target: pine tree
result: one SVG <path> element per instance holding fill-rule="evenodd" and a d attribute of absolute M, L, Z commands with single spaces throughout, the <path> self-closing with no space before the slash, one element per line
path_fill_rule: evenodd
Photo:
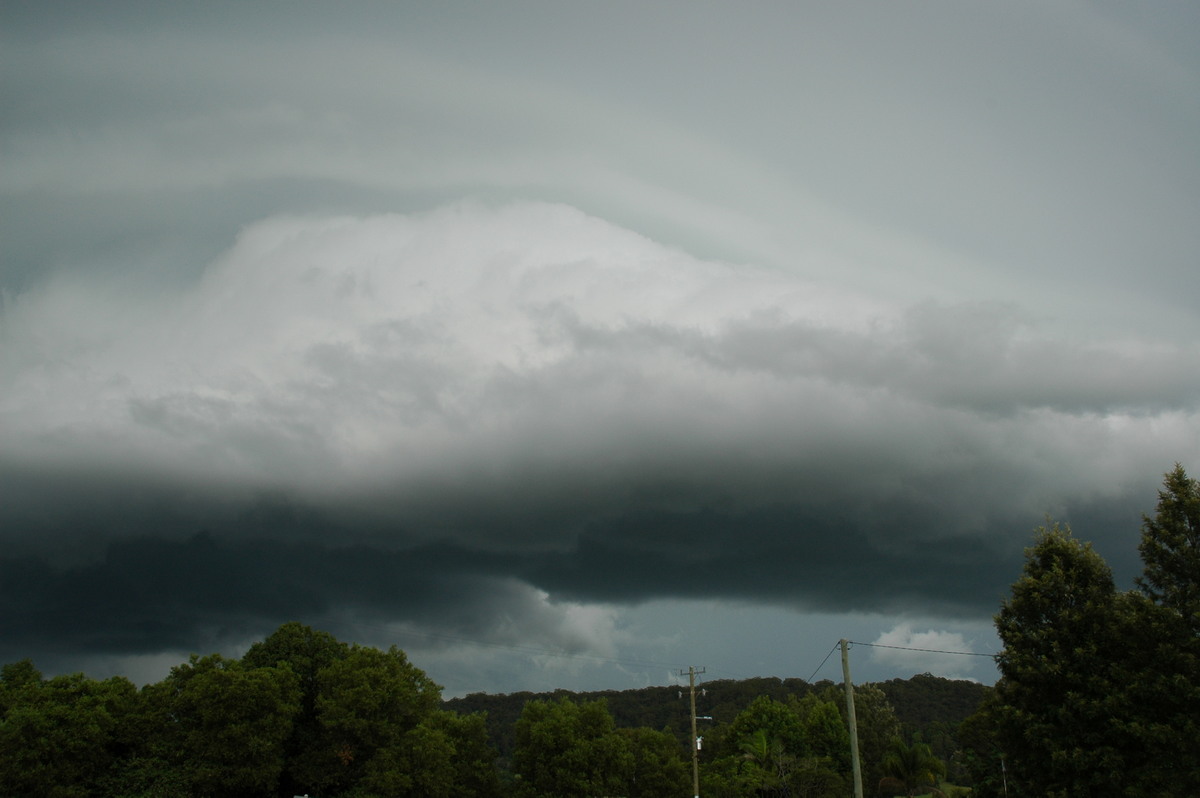
<path fill-rule="evenodd" d="M 1124 640 L 1131 657 L 1122 676 L 1125 718 L 1131 738 L 1128 749 L 1144 752 L 1129 774 L 1140 794 L 1200 795 L 1200 691 L 1200 485 L 1178 464 L 1165 477 L 1154 518 L 1144 516 L 1140 549 L 1145 572 L 1137 581 L 1142 594 L 1130 596 L 1135 620 Z"/>
<path fill-rule="evenodd" d="M 995 620 L 1004 649 L 998 660 L 1002 678 L 997 684 L 997 740 L 1006 754 L 1012 781 L 1022 785 L 1031 794 L 1072 796 L 1121 794 L 1113 778 L 1124 771 L 1125 761 L 1110 722 L 1117 688 L 1113 664 L 1120 648 L 1112 630 L 1120 609 L 1111 570 L 1091 546 L 1074 539 L 1069 529 L 1056 526 L 1038 531 L 1034 546 L 1027 550 L 1024 571 Z"/>
<path fill-rule="evenodd" d="M 1177 464 L 1165 477 L 1155 517 L 1144 516 L 1142 538 L 1139 548 L 1144 565 L 1144 575 L 1137 580 L 1142 590 L 1152 601 L 1177 613 L 1193 635 L 1200 635 L 1200 483 L 1188 477 L 1181 465 Z"/>

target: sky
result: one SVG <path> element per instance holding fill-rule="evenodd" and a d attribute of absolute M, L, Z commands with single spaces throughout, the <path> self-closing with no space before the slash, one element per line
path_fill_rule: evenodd
<path fill-rule="evenodd" d="M 928 651 L 996 652 L 992 618 L 1020 570 L 1035 528 L 1053 518 L 1096 545 L 1123 587 L 1133 586 L 1142 513 L 1152 513 L 1163 474 L 1178 462 L 1200 474 L 1200 6 L 1187 2 L 613 3 L 38 3 L 4 0 L 0 31 L 0 662 L 30 657 L 43 670 L 155 681 L 193 652 L 237 655 L 285 621 L 299 620 L 353 642 L 401 648 L 450 694 L 672 685 L 693 665 L 709 679 L 763 676 L 842 679 L 834 644 L 848 638 L 856 682 L 933 674 L 994 682 L 991 659 Z"/>

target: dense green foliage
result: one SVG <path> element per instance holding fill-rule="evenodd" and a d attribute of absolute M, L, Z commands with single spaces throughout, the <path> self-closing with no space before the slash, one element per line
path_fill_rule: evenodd
<path fill-rule="evenodd" d="M 919 742 L 908 744 L 898 737 L 893 739 L 881 764 L 884 776 L 879 783 L 879 792 L 886 795 L 895 795 L 914 796 L 928 792 L 941 793 L 936 788 L 945 771 L 945 764 L 934 755 L 927 744 Z"/>
<path fill-rule="evenodd" d="M 891 679 L 875 685 L 884 695 L 895 711 L 896 716 L 909 734 L 919 731 L 927 736 L 931 728 L 939 724 L 956 725 L 974 713 L 989 691 L 988 687 L 980 683 L 957 680 L 948 685 L 946 679 L 926 674 L 919 674 L 907 679 Z"/>
<path fill-rule="evenodd" d="M 857 713 L 860 720 L 860 747 L 864 752 L 864 784 L 877 784 L 882 777 L 878 764 L 892 737 L 917 738 L 929 745 L 932 754 L 946 763 L 948 780 L 956 784 L 970 783 L 972 778 L 964 763 L 960 724 L 978 710 L 992 689 L 979 683 L 957 680 L 947 685 L 947 680 L 921 673 L 909 679 L 893 679 L 874 685 L 881 690 L 900 722 L 900 728 L 890 731 L 877 723 L 863 725 L 864 703 L 860 687 Z"/>
<path fill-rule="evenodd" d="M 125 679 L 116 678 L 101 682 L 90 680 L 80 675 L 66 675 L 44 681 L 28 660 L 4 667 L 0 692 L 4 713 L 0 729 L 0 782 L 8 794 L 69 798 L 91 795 L 104 777 L 111 763 L 127 751 L 131 743 L 129 721 L 137 693 L 133 685 Z"/>
<path fill-rule="evenodd" d="M 837 703 L 810 693 L 801 698 L 790 696 L 783 703 L 765 695 L 758 697 L 734 719 L 713 747 L 711 763 L 702 776 L 702 794 L 732 796 L 765 795 L 839 795 L 844 793 L 850 770 L 849 735 Z"/>
<path fill-rule="evenodd" d="M 998 661 L 1002 675 L 993 695 L 960 731 L 978 795 L 1115 796 L 1200 796 L 1200 612 L 1200 485 L 1178 466 L 1166 476 L 1155 516 L 1144 518 L 1140 549 L 1145 567 L 1138 591 L 1118 592 L 1110 570 L 1099 554 L 1059 525 L 1039 530 L 1021 575 L 995 619 L 1004 649 Z"/>
<path fill-rule="evenodd" d="M 482 717 L 463 716 L 440 709 L 440 688 L 395 648 L 385 651 L 340 643 L 328 635 L 297 624 L 286 624 L 239 660 L 215 655 L 193 657 L 162 681 L 137 690 L 127 679 L 91 680 L 79 674 L 44 680 L 29 661 L 6 665 L 0 673 L 0 783 L 6 796 L 165 798 L 312 794 L 324 796 L 497 796 L 502 791 Z"/>
<path fill-rule="evenodd" d="M 639 798 L 685 794 L 689 780 L 677 744 L 671 735 L 646 728 L 618 730 L 603 699 L 578 703 L 563 697 L 556 701 L 530 701 L 517 722 L 513 769 L 516 778 L 513 795 L 531 798 L 577 795 L 582 796 L 618 795 Z"/>

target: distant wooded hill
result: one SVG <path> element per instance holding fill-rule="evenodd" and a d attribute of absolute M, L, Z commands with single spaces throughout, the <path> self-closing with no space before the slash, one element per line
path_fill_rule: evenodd
<path fill-rule="evenodd" d="M 581 702 L 604 698 L 618 728 L 648 728 L 668 731 L 685 741 L 690 727 L 687 685 L 650 687 L 629 690 L 574 693 L 564 690 L 537 693 L 523 692 L 496 695 L 477 693 L 444 701 L 442 707 L 460 714 L 486 712 L 489 735 L 503 757 L 510 756 L 514 746 L 514 727 L 526 703 L 532 700 L 555 700 L 565 697 Z M 974 682 L 947 679 L 923 674 L 907 679 L 896 679 L 874 684 L 887 698 L 907 734 L 918 733 L 945 759 L 949 759 L 955 747 L 952 735 L 958 724 L 975 712 L 991 688 Z M 829 688 L 840 687 L 827 679 L 813 684 L 797 678 L 760 677 L 741 680 L 714 680 L 697 685 L 697 715 L 712 716 L 712 722 L 702 721 L 710 729 L 729 724 L 758 697 L 765 696 L 784 703 L 790 695 L 800 698 L 813 693 L 828 694 Z"/>

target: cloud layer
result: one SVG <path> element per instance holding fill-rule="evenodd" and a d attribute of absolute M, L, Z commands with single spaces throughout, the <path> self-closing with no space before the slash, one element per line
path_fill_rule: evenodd
<path fill-rule="evenodd" d="M 281 217 L 254 224 L 194 284 L 147 302 L 146 297 L 65 278 L 17 298 L 5 318 L 3 468 L 14 476 L 4 503 L 13 540 L 35 559 L 5 562 L 9 641 L 50 646 L 56 639 L 107 652 L 183 644 L 195 635 L 244 635 L 290 613 L 315 617 L 348 612 L 500 640 L 505 618 L 520 618 L 527 638 L 570 647 L 561 620 L 536 633 L 544 600 L 625 604 L 657 598 L 718 596 L 824 610 L 929 611 L 964 617 L 989 612 L 1013 575 L 1026 532 L 1045 513 L 1122 497 L 1149 477 L 1195 429 L 1200 369 L 1195 346 L 1129 340 L 1080 342 L 1055 337 L 1011 307 L 993 304 L 889 306 L 825 289 L 777 271 L 697 259 L 565 206 L 527 203 L 493 207 L 464 203 L 419 216 Z"/>

